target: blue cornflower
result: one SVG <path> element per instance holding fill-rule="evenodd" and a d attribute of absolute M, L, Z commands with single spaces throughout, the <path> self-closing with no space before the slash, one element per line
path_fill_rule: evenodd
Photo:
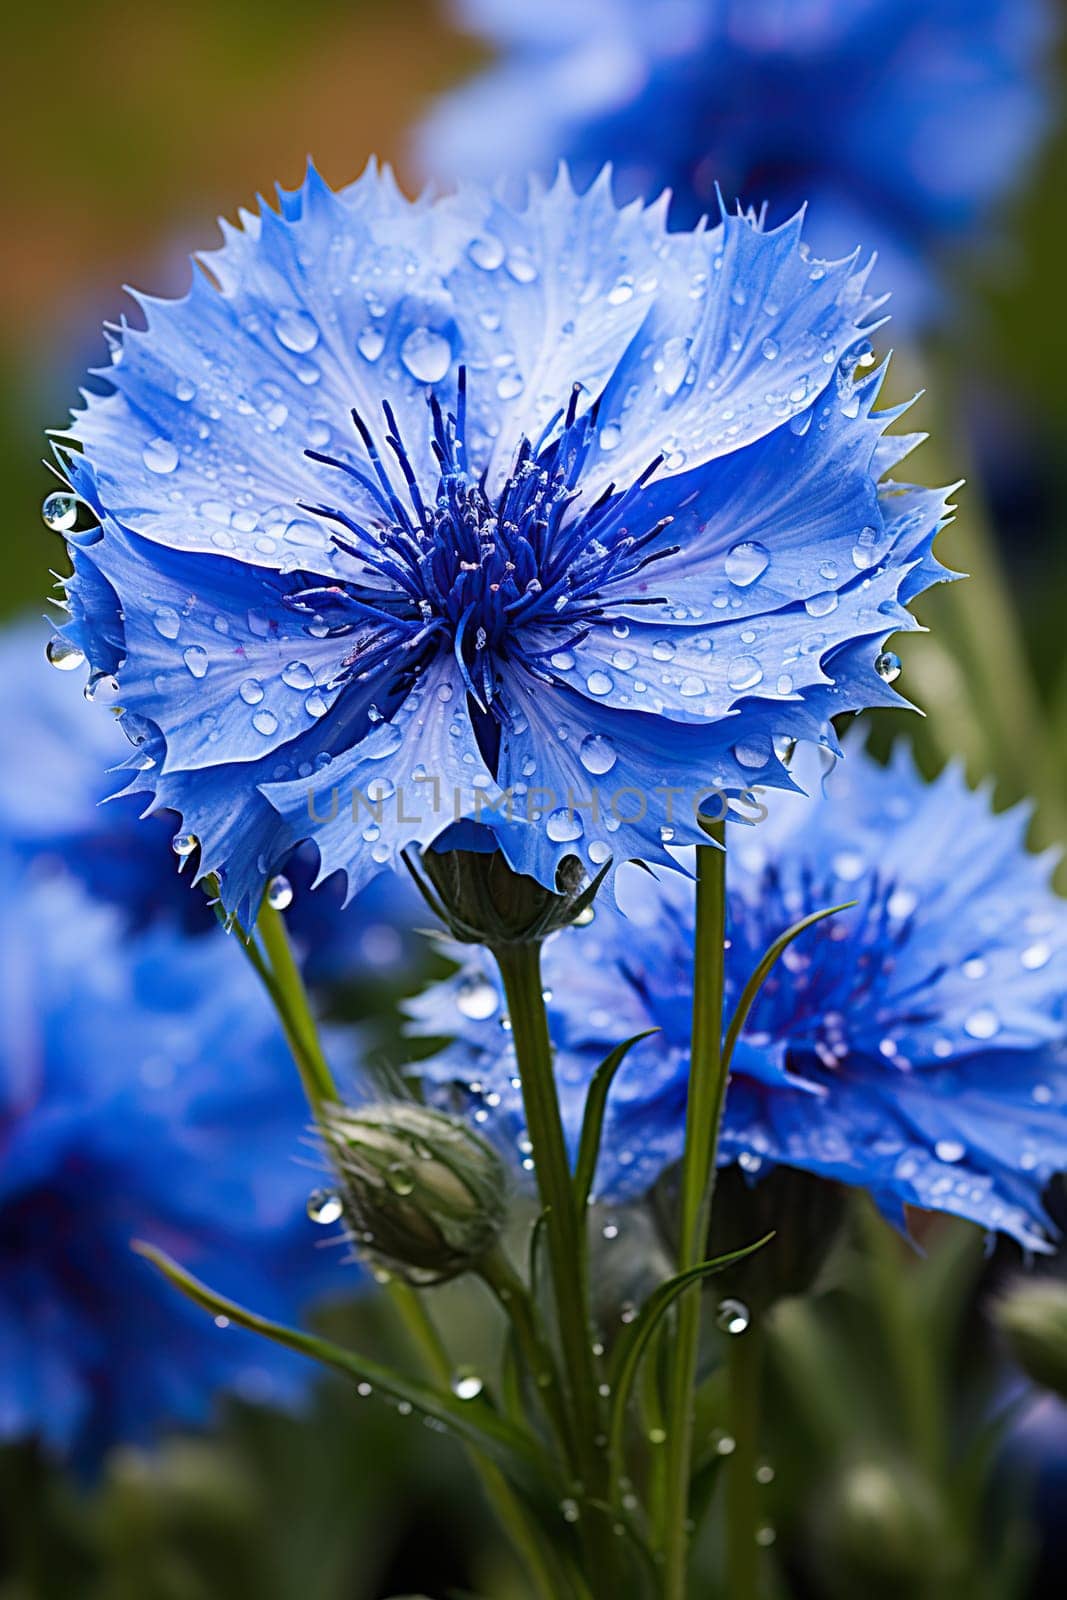
<path fill-rule="evenodd" d="M 1050 49 L 1051 14 L 1044 0 L 573 0 L 565 4 L 517 6 L 510 0 L 456 0 L 458 20 L 501 50 L 501 61 L 439 104 L 420 137 L 426 169 L 450 179 L 552 171 L 557 158 L 566 157 L 580 178 L 612 160 L 625 197 L 674 190 L 674 220 L 688 226 L 714 203 L 714 185 L 752 205 L 769 202 L 776 217 L 786 216 L 803 200 L 811 203 L 811 238 L 821 253 L 838 254 L 862 242 L 879 250 L 898 313 L 906 319 L 933 310 L 929 258 L 939 247 L 978 237 L 994 204 L 1017 184 L 1048 120 L 1048 96 L 1041 69 Z"/>
<path fill-rule="evenodd" d="M 284 1405 L 298 1401 L 310 1375 L 305 1365 L 247 1334 L 217 1328 L 130 1252 L 130 1240 L 139 1235 L 168 1250 L 225 1291 L 274 1316 L 292 1320 L 322 1291 L 346 1287 L 338 1254 L 315 1248 L 321 1236 L 304 1209 L 313 1180 L 304 1143 L 307 1115 L 282 1035 L 251 974 L 240 962 L 219 962 L 218 933 L 190 941 L 161 928 L 125 938 L 118 911 L 91 900 L 77 883 L 26 868 L 5 849 L 0 978 L 5 998 L 0 1073 L 0 1438 L 33 1436 L 90 1470 L 112 1442 L 145 1443 L 164 1426 L 205 1422 L 220 1391 Z"/>
<path fill-rule="evenodd" d="M 811 927 L 788 949 L 758 998 L 734 1055 L 719 1157 L 753 1175 L 780 1164 L 869 1189 L 885 1211 L 899 1218 L 904 1204 L 956 1213 L 1040 1248 L 1043 1228 L 1042 1187 L 1067 1164 L 1067 1019 L 1062 1008 L 1067 959 L 1067 909 L 1048 887 L 1048 862 L 1025 852 L 1026 808 L 993 816 L 985 794 L 971 792 L 957 767 L 925 786 L 903 749 L 884 770 L 854 745 L 816 798 L 764 795 L 770 814 L 732 847 L 728 861 L 727 1001 L 734 1002 L 770 942 L 812 910 L 854 900 L 857 906 Z M 693 884 L 678 872 L 651 875 L 628 866 L 617 877 L 621 910 L 600 900 L 592 927 L 561 932 L 545 948 L 544 969 L 565 1123 L 573 1147 L 592 1070 L 619 1040 L 656 1026 L 661 1033 L 635 1047 L 612 1092 L 597 1187 L 606 1200 L 639 1196 L 682 1153 L 688 1068 L 693 929 Z M 443 1053 L 418 1068 L 444 1097 L 458 1096 L 486 1126 L 522 1143 L 522 1110 L 499 985 L 491 967 L 465 952 L 460 972 L 410 1004 L 414 1033 L 459 1036 Z M 802 774 L 818 792 L 818 773 Z"/>
<path fill-rule="evenodd" d="M 119 908 L 133 927 L 166 924 L 192 934 L 214 930 L 217 920 L 203 891 L 192 887 L 172 844 L 180 819 L 160 813 L 142 820 L 143 800 L 133 795 L 112 796 L 115 786 L 114 770 L 129 757 L 131 746 L 121 735 L 112 711 L 98 704 L 87 708 L 75 683 L 64 676 L 81 663 L 59 637 L 47 652 L 61 671 L 50 670 L 41 655 L 38 624 L 25 621 L 0 630 L 0 839 L 39 875 L 48 872 L 75 877 L 96 896 Z M 287 919 L 290 933 L 311 981 L 361 981 L 416 968 L 420 938 L 412 930 L 422 903 L 411 885 L 392 875 L 375 881 L 343 915 L 341 885 L 328 882 L 312 892 L 313 864 L 299 856 L 289 867 L 292 900 Z M 282 901 L 288 895 L 284 881 L 275 886 Z"/>
<path fill-rule="evenodd" d="M 80 504 L 62 495 L 45 513 L 73 546 L 67 635 L 90 659 L 90 692 L 119 700 L 136 752 L 131 787 L 180 814 L 230 907 L 247 911 L 296 846 L 312 839 L 324 873 L 343 872 L 353 892 L 409 848 L 432 845 L 459 819 L 486 819 L 513 866 L 552 888 L 563 857 L 667 860 L 665 841 L 694 841 L 698 796 L 790 781 L 773 748 L 774 735 L 832 742 L 831 715 L 892 700 L 880 645 L 891 631 L 914 626 L 906 602 L 944 574 L 929 551 L 946 509 L 942 494 L 882 479 L 915 440 L 882 437 L 895 412 L 873 412 L 881 372 L 864 372 L 876 309 L 855 260 L 817 262 L 801 241 L 800 217 L 771 232 L 749 214 L 688 234 L 666 233 L 663 207 L 616 209 L 606 176 L 579 197 L 565 174 L 518 211 L 483 190 L 410 203 L 374 168 L 341 196 L 316 177 L 233 230 L 183 301 L 142 301 L 148 330 L 122 332 L 108 397 L 88 397 L 59 456 Z"/>

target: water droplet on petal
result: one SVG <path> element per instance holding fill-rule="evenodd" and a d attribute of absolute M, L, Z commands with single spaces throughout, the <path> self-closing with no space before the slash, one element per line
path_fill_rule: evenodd
<path fill-rule="evenodd" d="M 48 641 L 45 652 L 48 662 L 60 671 L 70 671 L 81 667 L 86 659 L 83 651 L 71 641 L 57 634 Z"/>
<path fill-rule="evenodd" d="M 762 667 L 757 659 L 749 655 L 735 657 L 729 667 L 727 677 L 729 687 L 735 690 L 744 690 L 757 686 L 763 679 Z"/>
<path fill-rule="evenodd" d="M 258 679 L 250 678 L 243 681 L 238 691 L 241 699 L 248 705 L 257 705 L 264 699 L 264 689 Z"/>
<path fill-rule="evenodd" d="M 183 659 L 188 670 L 194 678 L 201 679 L 206 675 L 209 663 L 208 654 L 203 647 L 195 645 L 186 648 L 183 652 Z"/>
<path fill-rule="evenodd" d="M 293 887 L 288 878 L 281 873 L 269 879 L 266 890 L 266 900 L 271 909 L 278 911 L 286 910 L 292 904 L 294 897 Z"/>
<path fill-rule="evenodd" d="M 610 771 L 615 765 L 618 759 L 616 750 L 610 738 L 596 734 L 590 734 L 583 739 L 579 749 L 580 760 L 587 771 L 595 775 L 602 775 Z"/>
<path fill-rule="evenodd" d="M 1045 966 L 1051 958 L 1052 952 L 1051 946 L 1045 942 L 1038 942 L 1024 949 L 1020 957 L 1021 963 L 1025 969 L 1033 971 L 1038 970 Z"/>
<path fill-rule="evenodd" d="M 822 617 L 830 614 L 837 609 L 839 602 L 838 594 L 832 590 L 828 590 L 809 597 L 805 602 L 805 610 L 811 617 Z"/>
<path fill-rule="evenodd" d="M 319 1187 L 309 1194 L 306 1205 L 307 1214 L 312 1221 L 320 1225 L 329 1225 L 339 1220 L 343 1213 L 343 1204 L 340 1196 L 334 1191 Z"/>
<path fill-rule="evenodd" d="M 63 491 L 55 491 L 47 496 L 42 505 L 42 518 L 47 528 L 53 532 L 64 533 L 73 528 L 78 518 L 79 499 L 76 495 Z"/>
<path fill-rule="evenodd" d="M 589 674 L 586 680 L 586 687 L 591 694 L 601 696 L 609 694 L 614 686 L 611 677 L 603 671 L 596 670 Z"/>
<path fill-rule="evenodd" d="M 278 340 L 285 348 L 294 353 L 305 354 L 312 350 L 319 341 L 319 329 L 314 320 L 304 312 L 289 310 L 284 310 L 276 317 L 274 327 L 275 334 Z"/>
<path fill-rule="evenodd" d="M 887 683 L 893 683 L 899 676 L 902 669 L 900 658 L 894 653 L 890 651 L 882 651 L 875 660 L 875 669 L 879 676 Z"/>
<path fill-rule="evenodd" d="M 584 831 L 584 826 L 577 812 L 566 807 L 560 807 L 549 814 L 546 823 L 546 833 L 553 842 L 569 842 L 580 838 Z"/>
<path fill-rule="evenodd" d="M 487 272 L 496 270 L 504 262 L 505 252 L 502 242 L 495 236 L 486 234 L 473 239 L 468 247 L 468 255 L 473 264 Z"/>
<path fill-rule="evenodd" d="M 252 725 L 258 732 L 265 736 L 270 736 L 277 730 L 278 724 L 277 717 L 270 711 L 265 709 L 255 713 L 252 719 Z"/>
<path fill-rule="evenodd" d="M 970 1037 L 981 1040 L 992 1039 L 1000 1030 L 1000 1020 L 996 1012 L 991 1007 L 984 1007 L 977 1010 L 966 1017 L 963 1024 L 964 1030 Z"/>
<path fill-rule="evenodd" d="M 939 1161 L 946 1163 L 956 1163 L 962 1160 L 966 1153 L 965 1146 L 958 1141 L 950 1139 L 940 1139 L 935 1144 L 935 1153 Z"/>
<path fill-rule="evenodd" d="M 300 690 L 310 689 L 314 683 L 314 676 L 307 664 L 301 661 L 291 661 L 282 671 L 282 681 L 289 687 Z"/>
<path fill-rule="evenodd" d="M 142 450 L 142 459 L 146 468 L 156 474 L 167 475 L 176 469 L 180 459 L 178 449 L 171 441 L 161 436 L 149 441 Z"/>
<path fill-rule="evenodd" d="M 428 328 L 415 328 L 406 338 L 401 347 L 401 359 L 412 377 L 421 383 L 436 383 L 445 377 L 451 364 L 452 356 L 451 346 L 444 336 Z"/>
<path fill-rule="evenodd" d="M 383 353 L 385 346 L 385 339 L 383 334 L 377 327 L 368 326 L 361 331 L 357 341 L 357 348 L 360 354 L 367 361 L 372 363 L 377 361 Z"/>
<path fill-rule="evenodd" d="M 770 555 L 766 547 L 757 542 L 743 541 L 733 546 L 726 556 L 724 564 L 726 575 L 732 583 L 739 587 L 747 587 L 759 578 L 766 570 L 770 562 Z"/>
<path fill-rule="evenodd" d="M 179 833 L 172 837 L 171 848 L 180 861 L 186 861 L 199 847 L 199 839 L 194 833 Z"/>

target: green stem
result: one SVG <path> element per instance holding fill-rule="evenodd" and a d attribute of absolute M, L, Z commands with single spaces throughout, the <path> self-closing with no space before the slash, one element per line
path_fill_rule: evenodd
<path fill-rule="evenodd" d="M 541 1327 L 537 1309 L 527 1288 L 498 1246 L 484 1258 L 477 1270 L 496 1297 L 512 1324 L 527 1371 L 542 1402 L 563 1460 L 570 1473 L 580 1470 L 576 1457 L 576 1448 L 560 1384 L 555 1358 Z"/>
<path fill-rule="evenodd" d="M 320 1043 L 317 1026 L 300 970 L 295 960 L 282 916 L 264 902 L 256 922 L 263 953 L 251 942 L 242 941 L 243 948 L 274 1003 L 299 1072 L 309 1106 L 318 1121 L 325 1107 L 340 1102 L 340 1096 Z M 496 1465 L 468 1445 L 465 1450 L 494 1512 L 524 1564 L 537 1600 L 559 1600 L 558 1586 L 543 1553 L 538 1536 L 522 1504 Z M 446 1389 L 451 1383 L 452 1369 L 448 1352 L 426 1308 L 409 1286 L 393 1278 L 388 1287 L 390 1299 L 427 1371 Z"/>
<path fill-rule="evenodd" d="M 251 944 L 246 948 L 276 1006 L 302 1079 L 309 1104 L 317 1118 L 324 1105 L 338 1102 L 340 1098 L 320 1043 L 316 1024 L 301 973 L 293 955 L 282 915 L 263 902 L 256 925 L 266 961 L 258 960 L 258 953 Z"/>
<path fill-rule="evenodd" d="M 753 1324 L 746 1332 L 732 1336 L 729 1363 L 729 1425 L 734 1447 L 727 1464 L 726 1491 L 726 1528 L 727 1592 L 733 1600 L 758 1600 L 760 1589 L 760 1549 L 757 1539 L 759 1520 L 759 1489 L 756 1474 L 759 1463 L 759 1426 L 762 1341 L 760 1330 Z"/>
<path fill-rule="evenodd" d="M 605 1431 L 598 1391 L 598 1375 L 591 1342 L 583 1266 L 584 1220 L 578 1216 L 553 1070 L 552 1051 L 543 996 L 539 944 L 500 945 L 493 951 L 504 985 L 522 1087 L 526 1121 L 541 1202 L 568 1401 L 585 1508 L 581 1526 L 587 1549 L 588 1577 L 595 1593 L 616 1600 L 619 1590 L 612 1580 L 615 1558 L 608 1503 L 609 1473 L 603 1446 Z"/>
<path fill-rule="evenodd" d="M 681 1171 L 678 1272 L 688 1271 L 702 1261 L 708 1236 L 719 1129 L 726 1087 L 723 1052 L 724 957 L 725 945 L 725 873 L 724 824 L 718 823 L 711 833 L 718 843 L 697 848 L 696 922 L 694 960 L 693 1021 L 684 1154 Z M 669 1396 L 665 1497 L 664 1560 L 666 1600 L 685 1600 L 687 1593 L 689 1489 L 692 1465 L 694 1392 L 697 1373 L 702 1295 L 692 1292 L 680 1300 Z"/>

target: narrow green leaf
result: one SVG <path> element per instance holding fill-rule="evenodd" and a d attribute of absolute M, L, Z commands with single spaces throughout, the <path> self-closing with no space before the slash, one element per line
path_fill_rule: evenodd
<path fill-rule="evenodd" d="M 769 946 L 746 984 L 728 1027 L 724 1044 L 723 1057 L 724 1070 L 728 1071 L 733 1050 L 759 992 L 774 966 L 785 950 L 801 933 L 825 918 L 854 906 L 857 902 L 848 902 L 814 912 L 801 919 L 786 930 Z"/>
<path fill-rule="evenodd" d="M 749 1246 L 702 1263 L 667 1280 L 658 1287 L 646 1302 L 638 1317 L 619 1338 L 612 1353 L 608 1377 L 611 1393 L 608 1452 L 614 1471 L 618 1471 L 622 1461 L 623 1437 L 627 1405 L 641 1359 L 651 1337 L 663 1316 L 675 1300 L 690 1287 L 753 1253 L 767 1244 L 773 1236 L 773 1232 Z"/>
<path fill-rule="evenodd" d="M 536 1442 L 481 1401 L 460 1401 L 454 1396 L 407 1378 L 355 1352 L 349 1351 L 320 1338 L 267 1320 L 220 1295 L 185 1270 L 161 1250 L 143 1241 L 132 1241 L 132 1249 L 151 1263 L 177 1288 L 214 1317 L 222 1317 L 338 1371 L 353 1381 L 370 1384 L 374 1389 L 441 1423 L 454 1435 L 488 1455 L 521 1481 L 534 1477 L 552 1482 L 553 1468 Z"/>
<path fill-rule="evenodd" d="M 588 1205 L 598 1159 L 604 1117 L 608 1098 L 613 1081 L 626 1056 L 633 1046 L 660 1030 L 652 1027 L 634 1036 L 615 1047 L 598 1066 L 591 1081 L 586 1100 L 578 1154 L 573 1180 L 579 1217 L 583 1217 Z"/>

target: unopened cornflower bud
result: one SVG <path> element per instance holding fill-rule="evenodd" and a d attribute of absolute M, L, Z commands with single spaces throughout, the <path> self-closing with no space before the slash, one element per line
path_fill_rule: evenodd
<path fill-rule="evenodd" d="M 446 1114 L 415 1103 L 397 1102 L 352 1108 L 337 1106 L 325 1114 L 323 1126 L 328 1153 L 339 1177 L 345 1216 L 357 1248 L 386 1270 L 418 1285 L 444 1282 L 476 1267 L 495 1243 L 506 1217 L 507 1181 L 504 1165 L 494 1149 L 465 1123 Z"/>
<path fill-rule="evenodd" d="M 535 879 L 515 871 L 500 850 L 486 853 L 462 850 L 440 851 L 424 850 L 418 865 L 406 858 L 424 898 L 455 940 L 495 948 L 522 943 L 540 943 L 551 933 L 581 919 L 590 907 L 610 862 L 591 881 L 577 856 L 565 857 L 557 870 L 555 892 Z"/>
<path fill-rule="evenodd" d="M 996 1306 L 994 1316 L 1015 1358 L 1029 1379 L 1067 1399 L 1067 1284 L 1053 1279 L 1037 1279 L 1019 1282 Z"/>

